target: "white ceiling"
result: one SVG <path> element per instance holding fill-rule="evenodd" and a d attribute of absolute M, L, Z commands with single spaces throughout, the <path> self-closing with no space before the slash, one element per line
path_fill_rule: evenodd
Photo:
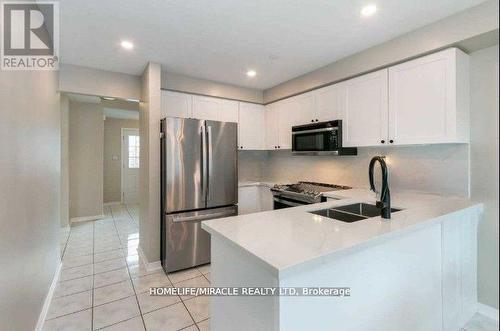
<path fill-rule="evenodd" d="M 150 0 L 146 1 L 128 0 L 65 0 L 60 2 L 61 12 L 61 62 L 132 74 L 140 74 L 149 60 L 161 63 L 163 70 L 242 86 L 265 89 L 385 41 L 483 2 L 483 0 L 239 0 Z M 360 18 L 360 10 L 366 3 L 375 3 L 378 7 L 377 14 L 369 18 Z M 133 41 L 136 48 L 132 51 L 125 51 L 118 45 L 123 38 Z M 245 73 L 249 68 L 258 71 L 258 76 L 252 79 L 246 77 Z"/>

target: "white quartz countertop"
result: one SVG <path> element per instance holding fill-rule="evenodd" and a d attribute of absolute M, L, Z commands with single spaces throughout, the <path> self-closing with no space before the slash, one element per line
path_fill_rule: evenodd
<path fill-rule="evenodd" d="M 309 213 L 311 211 L 335 207 L 360 202 L 375 203 L 374 193 L 364 189 L 353 189 L 326 193 L 325 196 L 340 199 L 323 203 L 257 213 L 206 221 L 201 226 L 212 235 L 222 239 L 234 247 L 242 250 L 254 257 L 272 272 L 280 276 L 299 270 L 304 267 L 346 254 L 353 250 L 374 245 L 383 240 L 439 222 L 442 216 L 467 210 L 471 212 L 482 212 L 482 205 L 463 198 L 405 192 L 391 192 L 392 207 L 404 209 L 392 214 L 391 220 L 385 220 L 379 217 L 375 217 L 351 223 L 347 223 Z"/>

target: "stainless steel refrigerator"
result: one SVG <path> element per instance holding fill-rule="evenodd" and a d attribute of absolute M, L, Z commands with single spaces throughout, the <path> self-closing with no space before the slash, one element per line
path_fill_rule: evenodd
<path fill-rule="evenodd" d="M 201 221 L 237 215 L 238 191 L 237 123 L 233 123 L 191 119 L 171 118 L 161 119 L 161 262 L 166 273 L 210 262 L 210 235 L 201 228 Z"/>

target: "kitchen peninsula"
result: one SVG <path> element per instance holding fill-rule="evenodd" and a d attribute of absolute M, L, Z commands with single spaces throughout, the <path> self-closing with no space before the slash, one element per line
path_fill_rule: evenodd
<path fill-rule="evenodd" d="M 475 204 L 467 199 L 406 192 L 392 192 L 393 207 L 401 210 L 393 213 L 389 221 L 376 216 L 349 223 L 317 215 L 309 212 L 362 202 L 371 204 L 375 203 L 375 195 L 368 190 L 354 189 L 325 193 L 329 201 L 323 203 L 207 221 L 202 226 L 212 236 L 212 286 L 315 287 L 346 287 L 351 289 L 350 297 L 277 296 L 211 297 L 211 323 L 214 330 L 304 331 L 359 330 L 385 331 L 408 330 L 459 330 L 476 311 L 476 266 L 477 224 L 482 212 L 482 204 Z"/>

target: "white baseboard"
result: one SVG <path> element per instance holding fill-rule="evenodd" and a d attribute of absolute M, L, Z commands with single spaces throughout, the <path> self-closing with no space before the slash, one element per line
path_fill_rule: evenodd
<path fill-rule="evenodd" d="M 143 263 L 144 266 L 148 272 L 150 272 L 162 269 L 161 262 L 162 261 L 148 262 L 148 261 L 140 246 L 137 249 L 138 254 Z"/>
<path fill-rule="evenodd" d="M 47 294 L 45 298 L 43 306 L 36 326 L 35 331 L 42 331 L 44 322 L 46 318 L 50 305 L 53 296 L 58 282 L 62 266 L 62 263 L 60 262 L 57 268 L 52 281 L 51 285 Z"/>
<path fill-rule="evenodd" d="M 82 222 L 93 221 L 105 218 L 105 215 L 101 214 L 101 215 L 88 216 L 84 217 L 78 217 L 72 218 L 70 219 L 70 223 L 75 223 Z"/>
<path fill-rule="evenodd" d="M 112 201 L 114 202 L 109 202 L 103 203 L 103 206 L 109 206 L 120 205 L 123 203 L 120 201 Z"/>
<path fill-rule="evenodd" d="M 495 322 L 499 322 L 499 310 L 488 305 L 482 304 L 483 303 L 478 303 L 478 310 L 477 308 L 478 313 L 491 319 L 497 321 Z"/>

